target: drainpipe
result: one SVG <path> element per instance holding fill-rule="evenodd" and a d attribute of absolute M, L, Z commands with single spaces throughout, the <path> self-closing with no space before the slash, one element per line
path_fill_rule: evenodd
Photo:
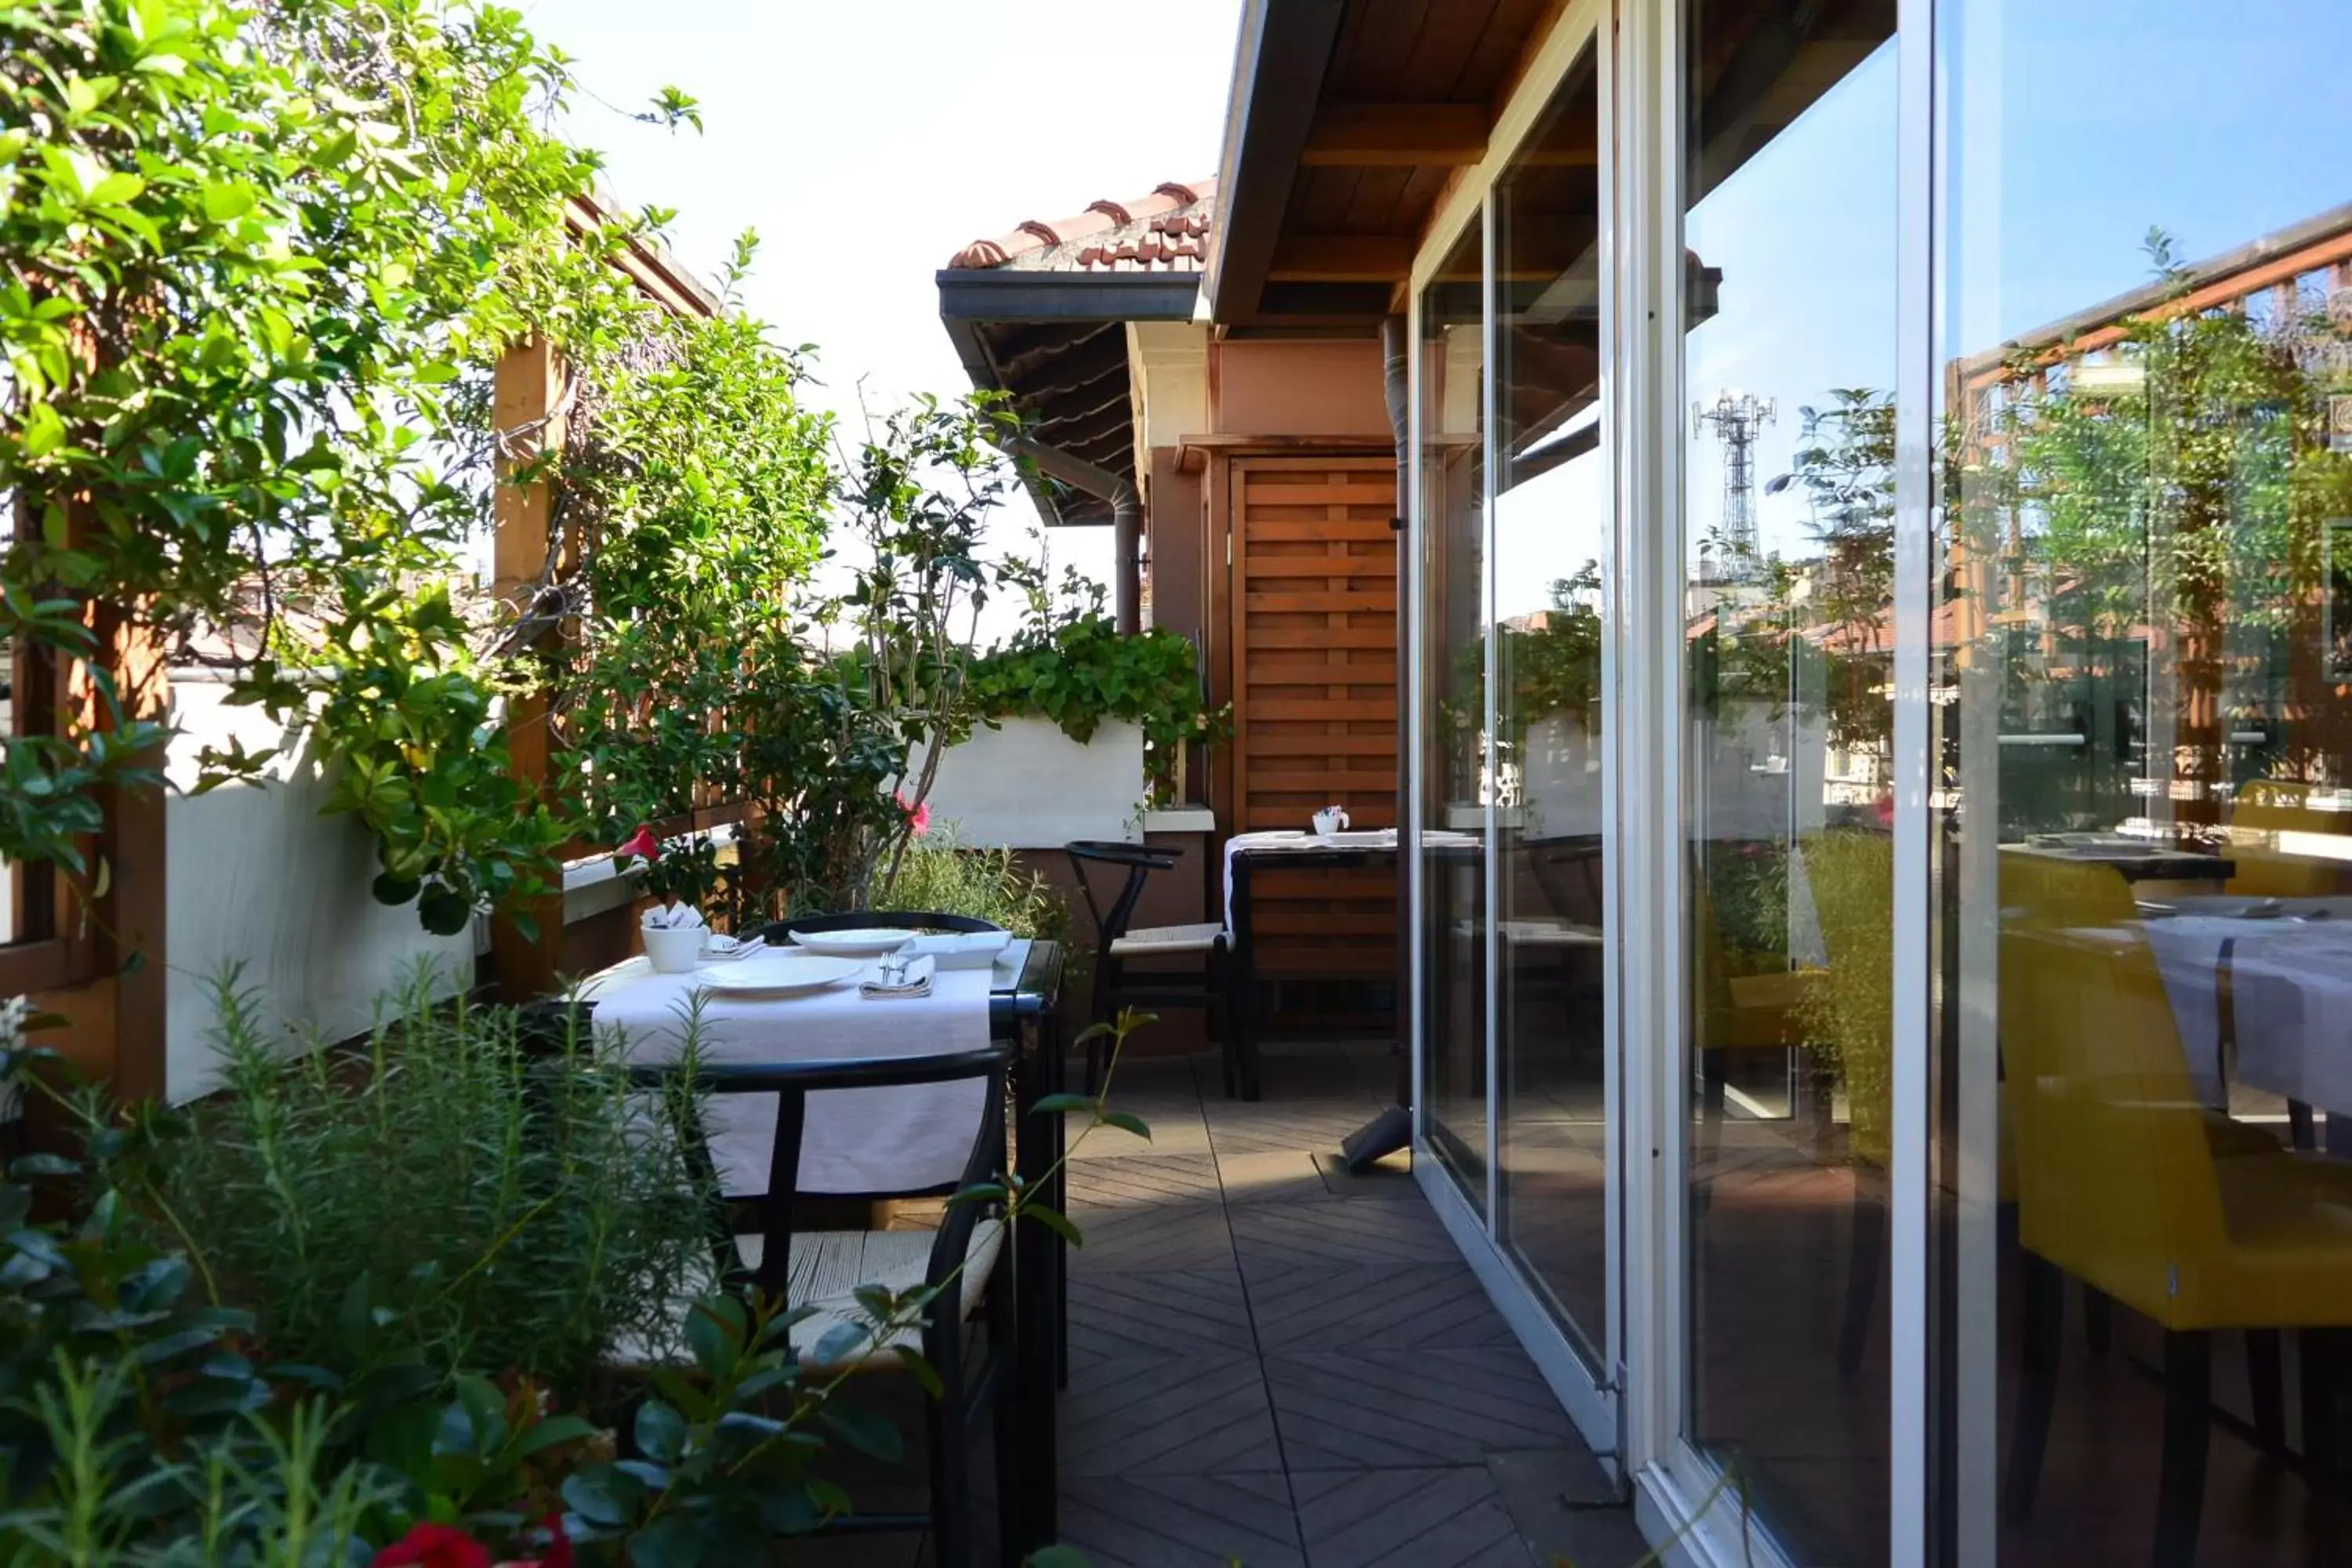
<path fill-rule="evenodd" d="M 1029 461 L 1040 472 L 1072 488 L 1108 501 L 1113 510 L 1114 557 L 1113 599 L 1116 630 L 1124 637 L 1139 633 L 1139 535 L 1141 514 L 1139 496 L 1133 481 L 1065 451 L 1023 437 L 1008 445 L 1013 456 Z"/>
<path fill-rule="evenodd" d="M 1412 1000 L 1410 981 L 1413 932 L 1404 890 L 1412 826 L 1405 816 L 1410 808 L 1410 661 L 1415 650 L 1401 647 L 1397 691 L 1398 774 L 1396 797 L 1400 827 L 1397 926 L 1397 1020 L 1395 1104 L 1343 1141 L 1340 1152 L 1346 1169 L 1360 1173 L 1386 1155 L 1409 1147 L 1412 1135 L 1412 1068 L 1410 1046 Z M 1411 564 L 1412 540 L 1406 520 L 1410 514 L 1410 381 L 1406 318 L 1391 314 L 1381 321 L 1385 402 L 1391 426 L 1396 468 L 1395 489 L 1397 510 L 1391 524 L 1397 538 L 1396 574 L 1400 639 L 1410 623 L 1407 613 L 1413 579 Z"/>

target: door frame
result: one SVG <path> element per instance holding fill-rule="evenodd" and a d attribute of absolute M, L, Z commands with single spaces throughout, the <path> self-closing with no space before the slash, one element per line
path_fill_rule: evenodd
<path fill-rule="evenodd" d="M 1621 1493 L 1633 1474 L 1624 1423 L 1627 1365 L 1625 1075 L 1622 942 L 1603 1007 L 1605 1266 L 1611 1281 L 1605 1323 L 1581 1325 L 1601 1353 L 1594 1366 L 1551 1313 L 1503 1239 L 1503 1148 L 1497 952 L 1490 942 L 1485 957 L 1486 1213 L 1475 1209 L 1431 1144 L 1427 1101 L 1425 882 L 1419 853 L 1402 854 L 1409 908 L 1414 1174 L 1426 1197 L 1496 1307 Z M 1406 334 L 1410 354 L 1408 539 L 1415 582 L 1400 604 L 1411 714 L 1405 743 L 1412 776 L 1400 820 L 1419 828 L 1429 806 L 1425 586 L 1430 540 L 1423 466 L 1422 294 L 1454 244 L 1476 231 L 1486 277 L 1494 273 L 1493 187 L 1584 52 L 1593 50 L 1600 133 L 1599 205 L 1605 218 L 1617 213 L 1616 58 L 1610 0 L 1569 0 L 1503 106 L 1480 163 L 1463 172 L 1434 214 L 1406 286 Z M 1615 490 L 1622 411 L 1615 386 L 1622 353 L 1614 325 L 1622 318 L 1612 221 L 1603 221 L 1601 239 L 1601 398 L 1600 443 Z M 1626 796 L 1624 704 L 1616 700 L 1626 672 L 1613 635 L 1603 638 L 1603 832 Z M 1621 493 L 1603 574 L 1604 626 L 1622 624 L 1625 512 Z M 1616 931 L 1628 910 L 1623 833 L 1617 834 L 1604 875 L 1604 926 Z M 1484 809 L 1487 855 L 1485 920 L 1493 927 L 1499 885 L 1492 866 L 1496 809 L 1490 792 Z M 1496 365 L 1493 311 L 1483 310 L 1482 407 L 1493 408 Z M 1483 500 L 1481 571 L 1489 574 L 1485 602 L 1493 604 L 1495 500 L 1489 489 Z M 1496 643 L 1491 624 L 1486 631 L 1486 732 L 1495 731 Z M 1486 423 L 1486 473 L 1496 473 L 1492 419 Z"/>

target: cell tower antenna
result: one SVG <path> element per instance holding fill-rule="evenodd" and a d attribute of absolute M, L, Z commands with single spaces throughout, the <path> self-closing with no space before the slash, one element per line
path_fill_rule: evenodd
<path fill-rule="evenodd" d="M 1759 399 L 1737 388 L 1725 388 L 1712 403 L 1693 403 L 1693 435 L 1703 435 L 1710 426 L 1725 447 L 1724 485 L 1721 530 L 1728 574 L 1751 575 L 1761 559 L 1755 511 L 1755 447 L 1761 429 L 1776 421 L 1776 400 Z"/>

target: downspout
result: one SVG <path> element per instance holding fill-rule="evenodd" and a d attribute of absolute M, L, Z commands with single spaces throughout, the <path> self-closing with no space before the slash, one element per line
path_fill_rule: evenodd
<path fill-rule="evenodd" d="M 1077 490 L 1108 501 L 1112 508 L 1114 563 L 1113 597 L 1116 630 L 1123 637 L 1139 633 L 1140 579 L 1139 554 L 1141 509 L 1139 490 L 1132 480 L 1063 450 L 1023 436 L 1008 444 L 1011 454 L 1032 464 L 1038 471 Z"/>
<path fill-rule="evenodd" d="M 1406 816 L 1411 808 L 1411 661 L 1416 650 L 1400 646 L 1397 690 L 1398 766 L 1396 793 L 1399 835 L 1397 922 L 1397 1070 L 1394 1105 L 1342 1142 L 1342 1159 L 1348 1170 L 1362 1172 L 1384 1156 L 1411 1146 L 1413 1087 L 1411 1043 L 1412 995 L 1411 982 L 1413 932 L 1407 890 L 1407 858 L 1414 852 L 1414 825 Z M 1382 319 L 1383 392 L 1394 444 L 1396 512 L 1391 522 L 1397 540 L 1396 570 L 1400 645 L 1411 626 L 1409 612 L 1412 587 L 1410 478 L 1410 415 L 1409 344 L 1405 317 L 1392 314 Z"/>

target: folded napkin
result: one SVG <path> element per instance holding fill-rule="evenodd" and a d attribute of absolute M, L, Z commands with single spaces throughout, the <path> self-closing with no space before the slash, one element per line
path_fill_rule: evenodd
<path fill-rule="evenodd" d="M 903 970 L 894 969 L 883 973 L 898 974 L 897 980 L 885 979 L 881 974 L 860 984 L 860 995 L 866 998 L 906 998 L 928 996 L 931 993 L 935 962 L 930 956 L 919 956 L 905 961 Z"/>
<path fill-rule="evenodd" d="M 699 911 L 693 907 L 680 903 L 673 906 L 652 908 L 643 917 L 643 927 L 649 930 L 701 928 L 705 922 Z"/>

